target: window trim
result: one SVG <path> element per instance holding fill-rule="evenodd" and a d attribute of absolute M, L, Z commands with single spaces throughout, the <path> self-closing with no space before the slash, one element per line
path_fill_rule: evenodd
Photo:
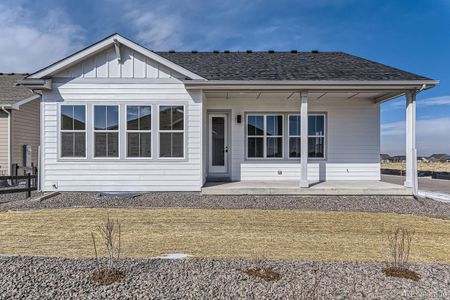
<path fill-rule="evenodd" d="M 57 115 L 58 129 L 57 139 L 58 155 L 58 160 L 63 160 L 67 161 L 74 160 L 83 160 L 87 159 L 88 155 L 88 108 L 86 104 L 74 103 L 60 103 L 57 110 L 58 116 Z M 78 132 L 85 132 L 85 157 L 62 157 L 62 132 L 69 132 L 73 133 Z M 85 130 L 62 130 L 61 127 L 62 118 L 61 115 L 61 106 L 83 106 L 85 110 Z"/>
<path fill-rule="evenodd" d="M 245 159 L 250 161 L 265 160 L 263 161 L 270 160 L 278 161 L 286 159 L 285 158 L 285 113 L 281 112 L 280 113 L 272 112 L 252 112 L 246 114 L 245 121 L 245 145 L 244 149 L 245 153 Z M 262 115 L 263 117 L 264 131 L 264 135 L 250 136 L 248 134 L 248 121 L 250 116 L 260 116 Z M 256 137 L 263 138 L 263 157 L 248 157 L 248 141 L 249 137 Z M 282 135 L 271 136 L 267 135 L 267 116 L 282 116 Z M 267 137 L 280 138 L 282 139 L 282 147 L 281 151 L 282 155 L 281 157 L 267 157 Z"/>
<path fill-rule="evenodd" d="M 324 118 L 324 134 L 322 135 L 309 135 L 308 133 L 308 138 L 311 137 L 323 137 L 324 139 L 324 153 L 323 157 L 309 157 L 308 155 L 308 160 L 326 160 L 327 158 L 327 149 L 328 145 L 327 136 L 327 113 L 323 112 L 310 112 L 312 113 L 308 113 L 308 117 L 311 116 L 323 116 Z M 287 146 L 289 146 L 289 138 L 292 137 L 300 137 L 301 139 L 301 131 L 299 136 L 295 135 L 291 136 L 289 133 L 289 129 L 288 128 L 287 139 Z M 301 119 L 301 114 L 299 113 L 288 113 L 287 123 L 288 121 L 289 123 L 289 116 L 300 116 Z M 297 160 L 301 159 L 301 155 L 300 157 L 290 157 L 289 154 L 289 149 L 288 151 L 288 159 L 291 160 Z M 308 121 L 308 125 L 309 127 L 309 123 Z"/>
<path fill-rule="evenodd" d="M 154 129 L 153 131 L 154 125 L 154 109 L 152 104 L 126 104 L 125 107 L 125 113 L 124 111 L 125 118 L 125 122 L 124 127 L 125 135 L 124 140 L 125 138 L 125 159 L 128 160 L 128 159 L 133 160 L 152 160 L 154 156 L 154 133 L 153 135 Z M 151 149 L 151 156 L 147 157 L 132 157 L 128 156 L 128 133 L 149 133 L 151 138 L 150 151 Z M 151 128 L 150 130 L 128 130 L 127 126 L 128 124 L 128 107 L 130 107 L 131 106 L 139 107 L 144 106 L 146 106 L 151 108 L 151 120 L 150 124 Z"/>
<path fill-rule="evenodd" d="M 183 103 L 183 104 L 164 103 L 164 104 L 159 103 L 157 106 L 157 128 L 156 132 L 157 138 L 157 146 L 156 144 L 157 152 L 157 160 L 170 161 L 174 160 L 176 161 L 185 160 L 187 156 L 186 152 L 187 148 L 186 144 L 187 124 L 187 113 L 186 109 L 187 105 Z M 163 130 L 161 131 L 160 126 L 160 106 L 183 106 L 183 130 Z M 160 140 L 160 136 L 161 132 L 168 133 L 183 133 L 183 157 L 161 157 L 160 152 L 161 144 Z"/>
<path fill-rule="evenodd" d="M 122 105 L 118 104 L 106 103 L 96 103 L 92 105 L 92 114 L 91 112 L 92 124 L 91 129 L 92 135 L 91 139 L 92 143 L 91 150 L 92 150 L 91 157 L 94 160 L 121 160 L 121 109 Z M 118 136 L 118 153 L 117 157 L 96 157 L 95 154 L 95 133 L 98 133 L 96 132 L 104 133 L 113 132 L 117 132 Z M 97 106 L 117 106 L 118 110 L 118 129 L 116 130 L 96 130 L 95 127 L 95 107 Z"/>

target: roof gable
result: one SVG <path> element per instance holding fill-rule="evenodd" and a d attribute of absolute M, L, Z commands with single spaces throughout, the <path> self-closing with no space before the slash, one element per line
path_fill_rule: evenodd
<path fill-rule="evenodd" d="M 24 100 L 35 99 L 39 97 L 39 95 L 34 93 L 29 89 L 25 87 L 19 86 L 16 85 L 17 80 L 22 80 L 25 76 L 25 74 L 0 74 L 0 106 L 11 106 L 19 104 L 20 105 Z"/>
<path fill-rule="evenodd" d="M 171 74 L 176 74 L 177 76 L 192 79 L 203 79 L 202 77 L 164 58 L 142 46 L 125 38 L 118 34 L 114 34 L 106 38 L 57 62 L 38 71 L 28 76 L 27 78 L 34 79 L 47 78 L 57 75 L 66 77 L 71 76 L 74 71 L 74 75 L 92 77 L 92 72 L 97 66 L 96 59 L 103 56 L 103 61 L 115 60 L 119 65 L 134 63 L 136 57 L 145 64 L 149 64 L 158 67 L 158 70 L 163 68 L 163 72 Z M 81 67 L 81 72 L 76 70 Z M 103 63 L 101 59 L 99 63 Z"/>

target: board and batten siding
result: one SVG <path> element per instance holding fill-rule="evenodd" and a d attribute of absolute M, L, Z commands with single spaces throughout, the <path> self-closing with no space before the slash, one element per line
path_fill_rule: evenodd
<path fill-rule="evenodd" d="M 150 78 L 154 79 L 159 78 L 183 78 L 183 76 L 174 71 L 127 47 L 121 47 L 121 62 L 118 62 L 114 47 L 107 48 L 108 49 L 88 58 L 81 63 L 76 64 L 57 74 L 53 77 L 74 78 Z"/>
<path fill-rule="evenodd" d="M 12 151 L 11 164 L 17 164 L 20 166 L 24 166 L 24 154 L 23 145 L 31 145 L 31 161 L 35 167 L 38 165 L 38 149 L 40 142 L 40 99 L 36 99 L 20 106 L 19 110 L 11 110 L 12 122 L 11 130 L 12 134 Z"/>
<path fill-rule="evenodd" d="M 368 99 L 355 99 L 345 100 L 322 99 L 309 102 L 309 113 L 326 113 L 326 159 L 309 159 L 308 166 L 308 177 L 309 181 L 326 180 L 380 180 L 380 166 L 379 162 L 380 144 L 380 123 L 379 106 Z M 280 159 L 250 160 L 245 158 L 246 145 L 245 136 L 246 113 L 263 112 L 269 113 L 274 112 L 286 113 L 299 113 L 300 109 L 299 100 L 285 100 L 287 98 L 250 100 L 246 99 L 209 99 L 204 103 L 208 111 L 227 109 L 232 109 L 231 120 L 232 124 L 231 159 L 231 180 L 300 180 L 300 159 Z M 243 121 L 240 125 L 236 121 L 237 115 L 242 115 Z M 287 129 L 285 124 L 283 134 L 287 134 Z"/>
<path fill-rule="evenodd" d="M 9 175 L 8 171 L 9 167 L 8 156 L 9 151 L 10 151 L 8 138 L 9 124 L 9 120 L 8 116 L 4 111 L 0 111 L 0 175 L 5 176 Z"/>
<path fill-rule="evenodd" d="M 43 131 L 42 143 L 44 167 L 42 176 L 43 190 L 77 191 L 200 191 L 202 184 L 202 146 L 202 92 L 188 92 L 180 81 L 174 78 L 169 78 L 161 80 L 136 81 L 132 79 L 124 79 L 120 82 L 113 81 L 94 82 L 87 78 L 77 80 L 66 81 L 54 79 L 52 91 L 44 92 L 42 105 Z M 152 153 L 153 159 L 129 159 L 125 158 L 126 144 L 124 138 L 126 112 L 124 106 L 128 105 L 152 105 L 152 129 L 155 133 L 157 129 L 157 105 L 185 105 L 185 159 L 158 159 L 156 150 L 159 145 L 152 134 Z M 59 120 L 58 109 L 59 104 L 86 104 L 88 113 L 87 122 L 87 159 L 60 159 L 58 153 L 58 124 Z M 120 158 L 102 159 L 91 158 L 93 136 L 92 127 L 92 108 L 93 104 L 108 105 L 120 105 Z"/>

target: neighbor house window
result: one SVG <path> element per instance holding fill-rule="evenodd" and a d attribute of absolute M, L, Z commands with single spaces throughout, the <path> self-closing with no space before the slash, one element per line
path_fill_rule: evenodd
<path fill-rule="evenodd" d="M 308 157 L 315 158 L 324 158 L 325 152 L 325 115 L 321 114 L 308 115 Z M 289 158 L 299 158 L 301 154 L 301 119 L 300 115 L 289 115 L 289 132 L 288 136 L 289 150 Z"/>
<path fill-rule="evenodd" d="M 261 114 L 252 114 L 247 116 L 247 158 L 283 158 L 283 115 Z"/>
<path fill-rule="evenodd" d="M 61 151 L 61 158 L 82 158 L 86 157 L 86 109 L 84 105 L 61 105 L 60 116 Z"/>
<path fill-rule="evenodd" d="M 152 111 L 151 106 L 127 106 L 127 157 L 135 158 L 138 157 L 151 157 L 151 115 Z"/>
<path fill-rule="evenodd" d="M 180 158 L 184 157 L 184 106 L 159 106 L 159 156 L 162 158 Z"/>
<path fill-rule="evenodd" d="M 119 107 L 115 105 L 110 106 L 100 105 L 94 105 L 94 157 L 100 158 L 119 157 Z"/>

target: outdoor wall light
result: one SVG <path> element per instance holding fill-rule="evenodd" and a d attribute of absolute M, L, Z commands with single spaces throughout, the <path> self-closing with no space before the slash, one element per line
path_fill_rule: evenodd
<path fill-rule="evenodd" d="M 237 115 L 237 122 L 239 125 L 242 121 L 242 116 L 241 115 Z"/>

